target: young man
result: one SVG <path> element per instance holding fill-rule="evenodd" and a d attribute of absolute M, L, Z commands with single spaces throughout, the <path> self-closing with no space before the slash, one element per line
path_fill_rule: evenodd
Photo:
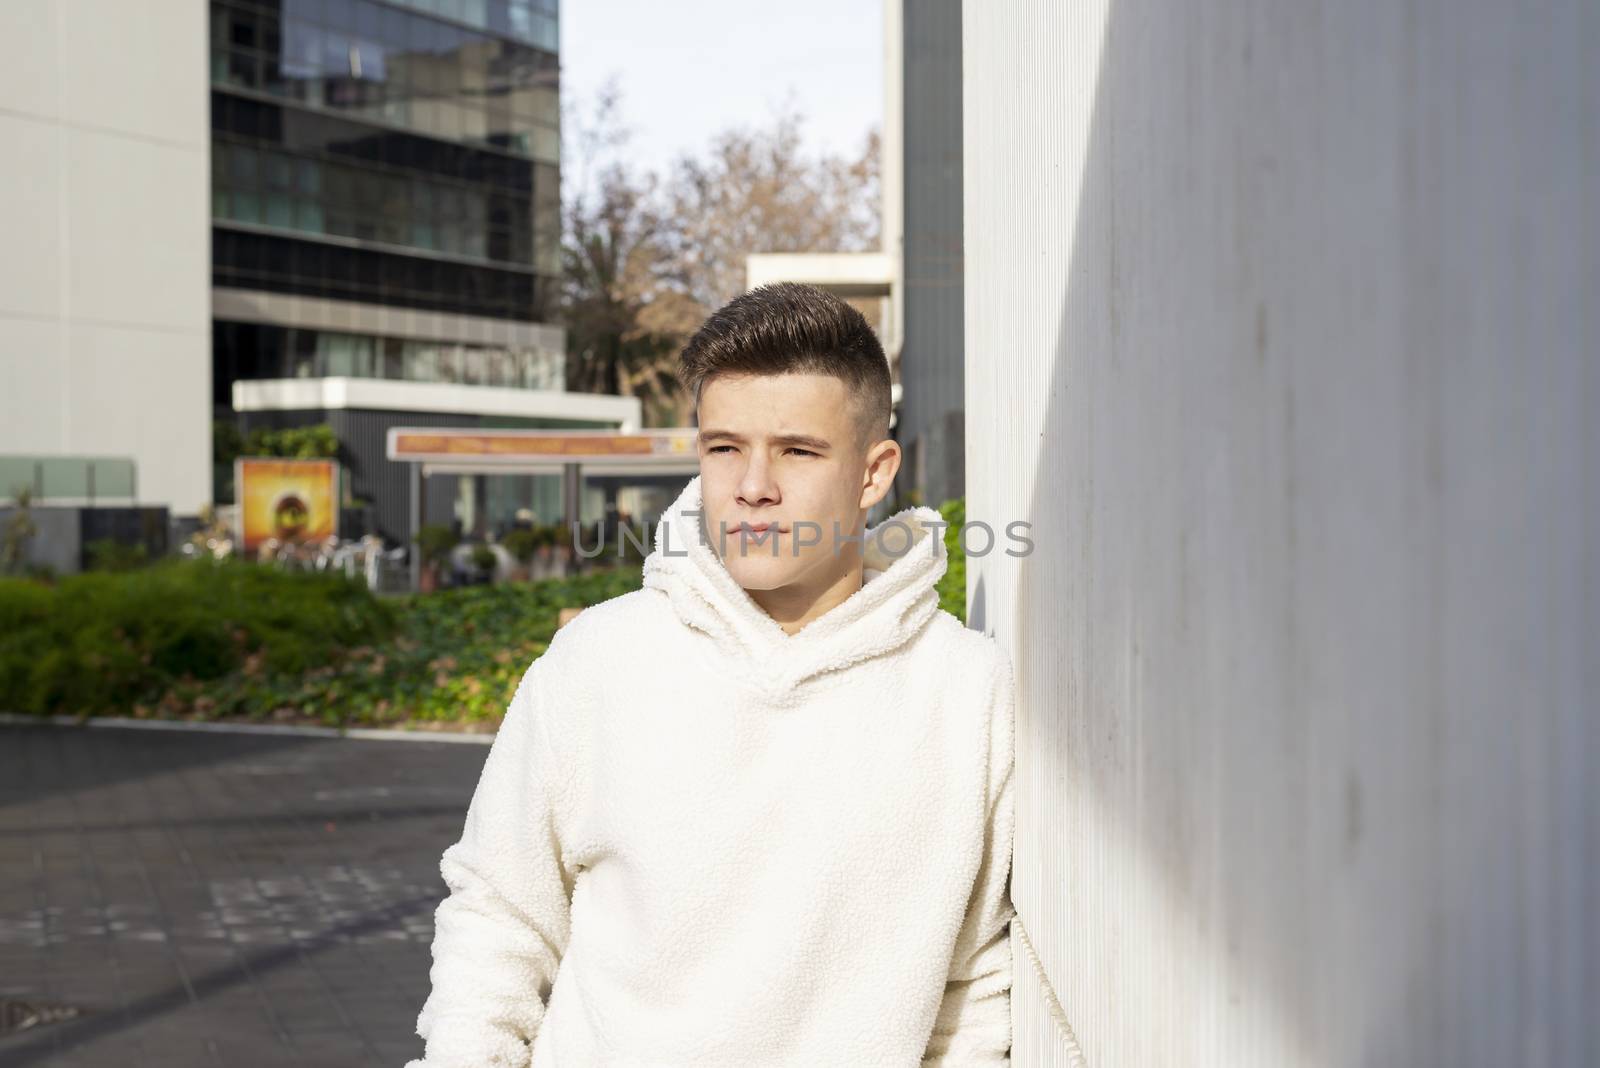
<path fill-rule="evenodd" d="M 866 512 L 889 493 L 902 453 L 889 437 L 890 376 L 882 349 L 862 316 L 839 299 L 811 286 L 778 284 L 741 295 L 708 319 L 682 352 L 682 381 L 696 396 L 701 470 L 660 520 L 641 589 L 588 608 L 562 629 L 523 676 L 485 765 L 460 838 L 440 862 L 450 894 L 437 910 L 430 995 L 417 1021 L 427 1055 L 407 1068 L 581 1068 L 594 1065 L 726 1067 L 1009 1064 L 1013 699 L 1011 663 L 995 642 L 939 609 L 935 585 L 947 566 L 939 513 L 917 506 L 865 530 Z"/>

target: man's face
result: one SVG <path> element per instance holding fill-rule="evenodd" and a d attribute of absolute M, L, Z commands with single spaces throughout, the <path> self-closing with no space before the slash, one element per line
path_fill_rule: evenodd
<path fill-rule="evenodd" d="M 827 374 L 716 376 L 702 388 L 699 409 L 699 449 L 705 527 L 710 544 L 735 579 L 747 590 L 770 590 L 797 585 L 824 587 L 841 574 L 859 548 L 855 543 L 835 546 L 835 522 L 841 537 L 856 534 L 863 515 L 864 456 L 857 439 L 854 404 L 842 380 Z M 764 534 L 741 531 L 744 523 L 772 524 Z"/>

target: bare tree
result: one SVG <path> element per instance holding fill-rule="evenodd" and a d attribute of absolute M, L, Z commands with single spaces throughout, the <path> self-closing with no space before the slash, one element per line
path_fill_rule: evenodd
<path fill-rule="evenodd" d="M 631 395 L 643 400 L 647 425 L 686 425 L 691 404 L 675 378 L 675 354 L 707 315 L 746 288 L 745 257 L 756 252 L 868 251 L 879 246 L 879 133 L 870 128 L 858 156 L 809 158 L 802 151 L 802 120 L 790 97 L 778 110 L 769 129 L 730 128 L 713 139 L 706 157 L 679 156 L 665 184 L 654 173 L 635 174 L 624 158 L 629 135 L 621 120 L 615 75 L 599 91 L 591 120 L 573 114 L 562 122 L 576 137 L 564 214 L 563 300 L 568 337 L 568 389 Z M 853 302 L 875 321 L 876 301 Z"/>
<path fill-rule="evenodd" d="M 859 157 L 810 159 L 802 152 L 802 119 L 790 95 L 776 111 L 771 128 L 732 128 L 716 136 L 705 159 L 684 155 L 676 161 L 665 192 L 672 224 L 670 249 L 676 283 L 703 308 L 716 309 L 746 288 L 745 258 L 757 252 L 869 251 L 879 246 L 879 134 L 869 130 Z"/>
<path fill-rule="evenodd" d="M 573 391 L 639 396 L 644 405 L 646 425 L 681 425 L 683 405 L 676 382 L 667 368 L 693 316 L 676 310 L 683 304 L 681 294 L 663 283 L 664 224 L 656 203 L 657 178 L 652 174 L 636 175 L 625 160 L 612 157 L 626 146 L 630 132 L 620 124 L 619 95 L 614 75 L 599 91 L 591 120 L 572 113 L 563 126 L 576 134 L 575 173 L 563 214 L 563 316 L 568 335 L 567 388 Z"/>

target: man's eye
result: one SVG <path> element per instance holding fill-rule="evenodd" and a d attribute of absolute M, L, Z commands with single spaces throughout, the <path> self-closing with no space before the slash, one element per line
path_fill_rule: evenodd
<path fill-rule="evenodd" d="M 791 447 L 785 452 L 796 453 L 805 456 L 817 456 L 818 454 L 809 450 L 797 447 Z M 717 454 L 724 450 L 733 451 L 733 446 L 721 445 L 707 448 L 708 454 Z"/>

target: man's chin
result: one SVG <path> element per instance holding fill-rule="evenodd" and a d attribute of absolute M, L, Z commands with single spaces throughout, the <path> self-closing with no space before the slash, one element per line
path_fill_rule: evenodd
<path fill-rule="evenodd" d="M 773 557 L 769 551 L 751 551 L 741 558 L 731 553 L 723 560 L 729 572 L 743 589 L 767 591 L 778 589 L 792 584 L 801 578 L 808 561 L 783 555 Z"/>

